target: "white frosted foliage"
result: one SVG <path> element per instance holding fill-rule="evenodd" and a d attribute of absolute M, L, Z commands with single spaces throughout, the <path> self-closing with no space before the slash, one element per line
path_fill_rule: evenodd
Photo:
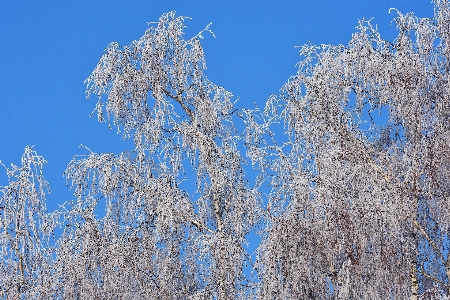
<path fill-rule="evenodd" d="M 201 42 L 203 35 L 213 34 L 209 25 L 194 37 L 186 40 L 184 31 L 186 18 L 167 12 L 139 38 L 126 47 L 112 42 L 86 82 L 87 96 L 98 100 L 93 113 L 134 143 L 134 149 L 117 154 L 95 152 L 85 146 L 69 163 L 63 175 L 75 196 L 52 213 L 46 212 L 45 201 L 50 188 L 41 173 L 45 160 L 30 147 L 26 147 L 20 166 L 4 167 L 8 176 L 7 185 L 0 187 L 0 294 L 3 299 L 378 299 L 448 299 L 450 292 L 449 226 L 450 222 L 450 76 L 450 6 L 447 0 L 436 0 L 433 19 L 423 19 L 391 9 L 398 32 L 395 41 L 385 41 L 371 21 L 361 20 L 347 45 L 301 46 L 297 74 L 288 79 L 279 92 L 269 97 L 264 108 L 237 109 L 232 93 L 210 81 L 205 74 L 206 64 Z M 246 236 L 256 233 L 262 238 L 256 253 L 248 253 Z M 249 171 L 256 173 L 255 185 L 246 176 Z M 381 121 L 377 114 L 387 115 L 387 121 Z"/>

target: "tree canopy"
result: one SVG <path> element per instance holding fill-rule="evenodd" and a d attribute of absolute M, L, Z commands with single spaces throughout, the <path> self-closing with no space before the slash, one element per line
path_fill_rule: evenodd
<path fill-rule="evenodd" d="M 361 20 L 348 45 L 303 45 L 297 74 L 289 78 L 278 94 L 271 95 L 264 108 L 239 109 L 232 93 L 207 79 L 205 57 L 201 43 L 204 35 L 213 34 L 209 26 L 188 40 L 184 36 L 184 18 L 171 12 L 162 15 L 141 37 L 127 46 L 111 43 L 86 81 L 87 97 L 97 97 L 95 109 L 99 121 L 117 127 L 124 137 L 134 141 L 134 149 L 117 154 L 95 153 L 85 146 L 86 154 L 74 157 L 63 174 L 75 197 L 50 214 L 46 209 L 45 201 L 49 186 L 42 174 L 44 159 L 31 147 L 26 147 L 20 166 L 5 167 L 9 183 L 1 188 L 0 209 L 0 242 L 2 261 L 0 272 L 0 293 L 4 299 L 62 298 L 77 299 L 395 299 L 442 299 L 450 295 L 449 209 L 450 189 L 449 113 L 450 109 L 450 5 L 447 0 L 434 0 L 435 11 L 433 19 L 422 19 L 396 11 L 397 39 L 386 41 L 369 21 Z M 246 235 L 257 232 L 262 240 L 255 254 L 246 252 Z M 249 168 L 258 174 L 255 185 L 250 185 L 247 175 Z M 387 122 L 379 122 L 374 114 L 384 111 L 388 114 Z M 97 217 L 94 212 L 102 204 L 105 208 L 105 216 Z"/>

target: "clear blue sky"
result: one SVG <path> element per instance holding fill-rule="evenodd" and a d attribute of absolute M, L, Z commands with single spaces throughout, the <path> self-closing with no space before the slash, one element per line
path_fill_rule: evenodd
<path fill-rule="evenodd" d="M 433 6 L 429 0 L 386 0 L 258 1 L 85 1 L 0 1 L 0 160 L 7 165 L 11 163 L 20 164 L 20 158 L 26 145 L 35 145 L 34 149 L 50 163 L 44 169 L 44 174 L 52 189 L 47 205 L 52 212 L 58 204 L 73 198 L 72 193 L 66 186 L 62 174 L 66 166 L 75 154 L 86 154 L 85 150 L 77 148 L 82 143 L 96 152 L 113 152 L 117 154 L 124 150 L 132 150 L 132 142 L 125 141 L 104 123 L 98 123 L 96 117 L 89 118 L 96 100 L 86 100 L 84 82 L 96 65 L 108 43 L 115 41 L 122 45 L 128 45 L 135 39 L 139 39 L 148 27 L 147 22 L 158 20 L 161 14 L 175 9 L 178 15 L 189 16 L 193 20 L 187 20 L 187 39 L 211 22 L 216 38 L 206 33 L 203 42 L 208 69 L 207 74 L 214 83 L 225 88 L 239 98 L 238 107 L 252 109 L 254 101 L 262 107 L 269 95 L 277 92 L 283 83 L 296 72 L 295 64 L 299 61 L 298 49 L 293 46 L 309 43 L 316 44 L 347 44 L 355 30 L 358 19 L 373 17 L 372 24 L 377 24 L 382 36 L 391 41 L 395 36 L 395 24 L 390 24 L 396 13 L 387 14 L 390 7 L 394 7 L 404 13 L 412 11 L 419 17 L 433 17 Z M 0 168 L 0 186 L 8 184 L 5 172 Z"/>

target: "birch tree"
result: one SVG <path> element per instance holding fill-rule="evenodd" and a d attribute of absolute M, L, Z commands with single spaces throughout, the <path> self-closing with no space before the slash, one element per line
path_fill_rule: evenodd
<path fill-rule="evenodd" d="M 435 1 L 434 19 L 422 19 L 398 12 L 394 20 L 398 30 L 398 36 L 393 43 L 383 39 L 370 21 L 362 20 L 348 45 L 306 45 L 300 48 L 301 59 L 297 73 L 281 88 L 281 94 L 271 97 L 263 111 L 257 109 L 248 112 L 246 140 L 250 147 L 248 153 L 270 180 L 272 188 L 269 198 L 271 213 L 268 230 L 259 251 L 258 263 L 262 279 L 259 295 L 260 299 L 412 299 L 436 297 L 441 298 L 449 293 L 448 227 L 449 223 L 449 99 L 449 42 L 450 9 L 448 1 Z M 376 114 L 386 110 L 389 116 L 387 123 L 376 123 Z M 276 124 L 284 124 L 285 138 L 277 138 Z"/>
<path fill-rule="evenodd" d="M 46 193 L 50 192 L 49 187 L 42 174 L 42 166 L 47 162 L 30 147 L 26 147 L 19 167 L 13 164 L 8 168 L 0 162 L 5 169 L 8 177 L 8 185 L 0 188 L 2 195 L 0 199 L 0 253 L 1 257 L 0 280 L 0 294 L 3 299 L 17 299 L 21 297 L 32 298 L 46 298 L 51 292 L 51 284 L 52 264 L 50 239 L 54 225 L 49 220 L 45 204 Z"/>
<path fill-rule="evenodd" d="M 64 213 L 67 226 L 59 244 L 56 266 L 60 280 L 55 289 L 65 298 L 115 298 L 118 294 L 131 299 L 212 299 L 235 299 L 248 297 L 246 287 L 252 280 L 242 272 L 246 264 L 251 264 L 250 256 L 245 250 L 245 237 L 261 220 L 261 202 L 257 191 L 248 185 L 242 166 L 244 162 L 237 148 L 238 136 L 233 124 L 235 109 L 231 93 L 209 81 L 204 73 L 206 67 L 204 55 L 200 42 L 205 32 L 213 33 L 207 28 L 191 39 L 184 39 L 184 17 L 176 17 L 174 11 L 164 15 L 138 40 L 124 47 L 111 43 L 92 74 L 86 81 L 88 97 L 95 96 L 99 98 L 95 109 L 100 122 L 106 120 L 123 132 L 123 138 L 134 138 L 135 150 L 118 155 L 93 153 L 75 157 L 68 165 L 65 175 L 76 196 L 76 200 L 66 204 Z M 99 220 L 93 213 L 100 200 L 106 202 L 106 215 Z M 182 188 L 185 180 L 197 188 L 187 191 Z"/>

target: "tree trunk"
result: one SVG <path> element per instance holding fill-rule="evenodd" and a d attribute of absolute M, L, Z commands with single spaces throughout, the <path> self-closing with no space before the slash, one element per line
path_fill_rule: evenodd
<path fill-rule="evenodd" d="M 416 265 L 413 265 L 411 271 L 411 293 L 410 300 L 418 300 L 419 288 L 418 286 L 417 271 Z M 415 261 L 414 262 L 415 264 Z"/>

